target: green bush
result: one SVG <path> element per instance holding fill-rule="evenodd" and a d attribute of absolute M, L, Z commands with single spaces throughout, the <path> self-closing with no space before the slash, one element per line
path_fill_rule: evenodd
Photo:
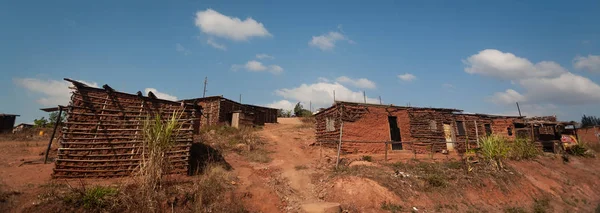
<path fill-rule="evenodd" d="M 534 143 L 525 138 L 517 138 L 516 140 L 509 144 L 509 158 L 515 160 L 527 159 L 531 159 L 539 155 L 540 154 L 540 150 L 536 147 Z"/>
<path fill-rule="evenodd" d="M 94 186 L 94 187 L 87 189 L 81 191 L 77 190 L 63 198 L 66 203 L 84 207 L 86 209 L 91 210 L 104 209 L 117 204 L 117 199 L 118 191 L 116 188 L 101 186 Z"/>
<path fill-rule="evenodd" d="M 364 156 L 363 156 L 360 158 L 364 161 L 372 162 L 372 156 L 366 155 Z"/>
<path fill-rule="evenodd" d="M 498 169 L 503 168 L 501 160 L 507 157 L 510 149 L 506 139 L 504 137 L 497 135 L 493 134 L 491 135 L 482 137 L 480 141 L 480 145 L 481 147 L 480 151 L 484 158 L 492 162 L 496 165 Z"/>

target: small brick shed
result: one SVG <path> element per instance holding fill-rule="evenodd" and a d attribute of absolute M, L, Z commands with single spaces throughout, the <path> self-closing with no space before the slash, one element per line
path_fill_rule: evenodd
<path fill-rule="evenodd" d="M 203 108 L 203 116 L 199 117 L 200 121 L 198 124 L 202 126 L 221 125 L 231 125 L 232 114 L 235 112 L 241 112 L 249 117 L 253 117 L 253 125 L 263 125 L 266 123 L 276 123 L 278 111 L 277 109 L 247 104 L 242 104 L 223 97 L 224 96 L 209 96 L 209 97 L 190 99 L 182 100 L 186 103 L 195 104 Z M 200 126 L 195 126 L 196 130 Z"/>
<path fill-rule="evenodd" d="M 423 153 L 432 151 L 437 152 L 445 149 L 463 151 L 469 141 L 469 146 L 477 147 L 477 138 L 491 133 L 502 134 L 514 140 L 514 122 L 523 117 L 513 116 L 501 116 L 481 114 L 464 114 L 462 110 L 441 108 L 409 107 L 360 103 L 337 101 L 330 107 L 316 114 L 316 140 L 324 146 L 336 147 L 340 137 L 340 128 L 343 121 L 342 136 L 342 151 L 346 153 L 373 153 L 382 152 L 386 150 L 413 150 L 418 153 Z M 407 142 L 400 145 L 384 145 L 384 141 L 396 141 Z M 449 141 L 456 143 L 445 143 Z"/>

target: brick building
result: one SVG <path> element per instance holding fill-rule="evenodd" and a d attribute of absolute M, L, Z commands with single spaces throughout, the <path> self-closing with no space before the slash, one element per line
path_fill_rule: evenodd
<path fill-rule="evenodd" d="M 341 150 L 347 153 L 367 152 L 369 153 L 382 152 L 386 149 L 391 150 L 414 150 L 419 153 L 445 150 L 465 150 L 468 141 L 469 146 L 477 147 L 477 138 L 487 134 L 501 134 L 511 139 L 515 137 L 515 127 L 514 123 L 523 118 L 516 116 L 502 116 L 479 114 L 464 114 L 462 110 L 441 108 L 407 107 L 398 106 L 357 103 L 337 101 L 334 105 L 316 114 L 316 140 L 325 146 L 336 147 L 340 137 L 340 128 L 342 141 L 349 141 L 342 144 Z M 405 143 L 400 144 L 384 145 L 384 141 L 400 141 Z"/>
<path fill-rule="evenodd" d="M 263 125 L 266 123 L 277 123 L 277 118 L 278 110 L 276 109 L 252 105 L 239 103 L 220 96 L 210 96 L 210 97 L 191 99 L 183 100 L 184 102 L 197 104 L 203 108 L 203 115 L 200 119 L 199 123 L 201 126 L 222 125 L 231 125 L 233 112 L 239 112 L 243 113 L 245 118 L 251 118 L 254 125 Z M 198 126 L 194 127 L 198 129 Z"/>

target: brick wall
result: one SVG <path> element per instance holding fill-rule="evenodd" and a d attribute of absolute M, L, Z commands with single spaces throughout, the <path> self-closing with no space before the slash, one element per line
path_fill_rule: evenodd
<path fill-rule="evenodd" d="M 596 143 L 596 144 L 600 143 L 600 127 L 598 126 L 594 127 L 589 127 L 585 128 L 577 129 L 577 134 L 579 141 L 579 142 L 588 143 Z"/>

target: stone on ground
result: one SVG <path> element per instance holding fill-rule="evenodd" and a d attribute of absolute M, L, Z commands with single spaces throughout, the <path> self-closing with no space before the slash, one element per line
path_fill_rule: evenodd
<path fill-rule="evenodd" d="M 308 213 L 339 213 L 341 212 L 341 208 L 339 203 L 325 202 L 318 202 L 320 203 L 315 203 L 303 204 L 301 207 L 301 212 Z"/>

